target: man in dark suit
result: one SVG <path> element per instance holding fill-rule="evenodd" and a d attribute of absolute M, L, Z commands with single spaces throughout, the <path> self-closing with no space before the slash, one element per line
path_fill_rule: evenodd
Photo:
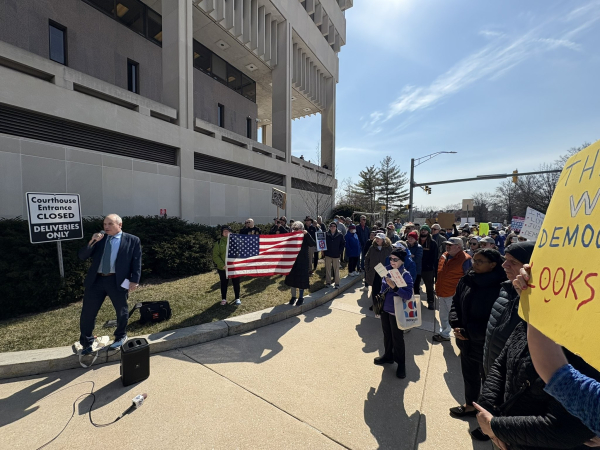
<path fill-rule="evenodd" d="M 82 261 L 92 256 L 92 263 L 84 282 L 85 289 L 82 312 L 80 318 L 80 342 L 83 348 L 82 355 L 91 353 L 94 340 L 93 332 L 97 313 L 108 295 L 115 309 L 117 317 L 117 327 L 115 331 L 115 339 L 110 348 L 115 349 L 120 347 L 127 340 L 126 329 L 128 318 L 128 308 L 127 301 L 129 292 L 133 292 L 138 286 L 141 274 L 141 262 L 142 252 L 139 238 L 133 235 L 122 232 L 122 220 L 117 214 L 110 214 L 104 220 L 104 234 L 100 233 L 94 234 L 86 247 L 80 249 L 78 256 Z"/>

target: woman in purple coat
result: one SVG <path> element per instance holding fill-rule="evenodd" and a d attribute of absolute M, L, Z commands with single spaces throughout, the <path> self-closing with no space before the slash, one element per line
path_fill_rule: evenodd
<path fill-rule="evenodd" d="M 384 355 L 374 359 L 374 364 L 379 365 L 397 362 L 396 376 L 399 378 L 406 378 L 405 361 L 405 353 L 404 332 L 398 328 L 395 315 L 394 302 L 394 297 L 399 295 L 404 301 L 412 299 L 413 293 L 413 281 L 411 275 L 404 267 L 404 262 L 407 256 L 407 252 L 401 248 L 396 248 L 391 253 L 389 258 L 390 264 L 385 268 L 389 271 L 393 269 L 398 269 L 406 282 L 406 286 L 402 287 L 398 287 L 391 278 L 389 274 L 382 279 L 381 293 L 385 292 L 385 300 L 381 316 L 381 320 L 384 338 L 384 345 L 385 351 Z"/>

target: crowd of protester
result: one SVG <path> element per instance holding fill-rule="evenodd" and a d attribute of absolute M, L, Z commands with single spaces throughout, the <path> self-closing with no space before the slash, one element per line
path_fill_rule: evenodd
<path fill-rule="evenodd" d="M 474 440 L 492 440 L 495 449 L 508 450 L 559 449 L 581 449 L 600 446 L 600 373 L 579 357 L 562 348 L 523 320 L 518 313 L 521 291 L 528 288 L 529 264 L 535 243 L 520 236 L 508 227 L 498 229 L 488 224 L 489 234 L 481 236 L 477 225 L 454 226 L 445 230 L 438 224 L 401 223 L 399 219 L 386 223 L 377 220 L 370 228 L 364 215 L 356 224 L 349 218 L 335 216 L 327 226 L 320 217 L 288 222 L 284 216 L 274 219 L 270 234 L 304 231 L 305 235 L 299 255 L 285 283 L 292 288 L 290 304 L 300 305 L 321 257 L 325 261 L 325 284 L 340 287 L 339 269 L 347 262 L 350 276 L 364 275 L 364 290 L 370 290 L 373 301 L 379 293 L 385 297 L 381 317 L 385 354 L 375 358 L 374 363 L 380 365 L 397 363 L 396 376 L 406 378 L 404 331 L 399 328 L 395 317 L 394 296 L 407 301 L 420 297 L 422 283 L 426 293 L 425 308 L 439 310 L 440 328 L 432 340 L 443 343 L 455 338 L 459 350 L 464 389 L 464 402 L 448 411 L 454 418 L 476 416 L 480 426 L 470 432 Z M 220 277 L 224 303 L 228 280 L 223 275 L 223 238 L 215 246 L 214 257 Z M 397 286 L 389 276 L 382 279 L 375 267 L 379 264 L 400 271 L 407 286 Z M 317 231 L 325 233 L 327 251 L 316 251 Z M 241 234 L 260 234 L 252 219 L 248 219 Z M 234 283 L 235 301 L 239 303 L 239 281 Z M 224 239 L 231 230 L 225 226 L 222 231 Z"/>

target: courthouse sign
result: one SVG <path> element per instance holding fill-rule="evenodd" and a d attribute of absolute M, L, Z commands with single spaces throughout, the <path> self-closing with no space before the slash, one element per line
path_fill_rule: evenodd
<path fill-rule="evenodd" d="M 80 204 L 80 198 L 78 194 L 73 194 L 31 193 L 27 193 L 26 197 L 28 212 L 30 239 L 31 243 L 53 242 L 57 241 L 79 239 L 83 238 L 83 231 Z"/>

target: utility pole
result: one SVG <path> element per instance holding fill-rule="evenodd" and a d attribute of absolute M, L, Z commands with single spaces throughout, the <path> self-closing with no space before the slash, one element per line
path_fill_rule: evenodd
<path fill-rule="evenodd" d="M 411 158 L 410 182 L 409 193 L 409 208 L 408 221 L 411 222 L 413 221 L 413 200 L 414 178 L 414 158 Z"/>

